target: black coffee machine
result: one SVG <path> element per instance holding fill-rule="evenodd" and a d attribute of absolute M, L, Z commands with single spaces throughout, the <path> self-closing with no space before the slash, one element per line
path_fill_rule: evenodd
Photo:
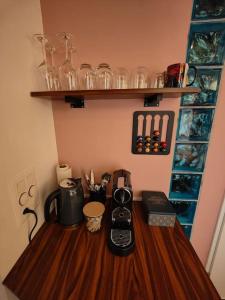
<path fill-rule="evenodd" d="M 132 209 L 133 195 L 130 177 L 131 173 L 128 171 L 122 169 L 114 172 L 113 175 L 113 180 L 112 199 L 110 211 L 110 217 L 111 219 L 108 242 L 109 248 L 115 255 L 124 256 L 128 255 L 133 251 L 135 243 L 134 232 L 133 228 L 132 215 Z"/>
<path fill-rule="evenodd" d="M 81 178 L 76 179 L 72 178 L 68 178 L 61 181 L 59 185 L 60 188 L 50 194 L 45 201 L 44 212 L 46 222 L 50 222 L 51 218 L 50 208 L 55 199 L 56 217 L 56 221 L 61 224 L 65 226 L 76 226 L 82 221 L 83 217 L 83 212 L 82 212 L 84 201 L 84 195 L 82 186 L 81 182 Z"/>

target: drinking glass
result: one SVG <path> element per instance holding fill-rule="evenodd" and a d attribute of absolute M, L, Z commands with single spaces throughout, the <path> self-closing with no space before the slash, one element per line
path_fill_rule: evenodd
<path fill-rule="evenodd" d="M 153 75 L 151 77 L 151 85 L 150 83 L 151 88 L 163 88 L 165 85 L 165 72 L 161 73 L 153 73 Z"/>
<path fill-rule="evenodd" d="M 115 71 L 114 76 L 114 87 L 117 89 L 127 89 L 128 87 L 129 76 L 128 71 L 124 68 L 120 67 L 122 68 L 119 68 Z"/>
<path fill-rule="evenodd" d="M 48 64 L 46 56 L 46 46 L 48 42 L 46 35 L 42 34 L 34 34 L 33 36 L 37 41 L 41 43 L 42 52 L 43 60 L 39 65 L 38 68 L 37 66 L 40 76 L 41 74 L 42 80 L 44 79 L 45 84 L 48 90 L 54 90 L 53 77 L 51 66 Z"/>
<path fill-rule="evenodd" d="M 51 89 L 54 90 L 59 90 L 61 89 L 61 85 L 59 75 L 59 69 L 55 64 L 54 58 L 54 54 L 56 51 L 55 47 L 49 44 L 46 49 L 48 50 L 50 54 L 51 64 L 49 67 L 49 72 L 51 72 L 52 83 L 50 84 L 52 85 Z"/>
<path fill-rule="evenodd" d="M 96 78 L 95 73 L 90 64 L 84 63 L 85 64 L 81 64 L 79 72 L 79 83 L 80 89 L 86 90 L 90 90 L 95 89 L 96 83 Z"/>
<path fill-rule="evenodd" d="M 142 66 L 138 67 L 133 71 L 133 72 L 131 76 L 131 88 L 145 88 L 149 87 L 149 72 L 147 68 Z"/>
<path fill-rule="evenodd" d="M 60 71 L 60 76 L 62 87 L 63 89 L 68 90 L 76 90 L 79 88 L 78 81 L 78 76 L 77 72 L 73 66 L 72 55 L 75 51 L 75 48 L 73 47 L 71 42 L 72 34 L 63 32 L 65 33 L 61 33 L 57 36 L 62 37 L 62 38 L 65 44 L 65 60 L 59 69 Z"/>
<path fill-rule="evenodd" d="M 96 73 L 97 87 L 99 89 L 112 89 L 113 85 L 113 73 L 109 65 L 110 64 L 105 63 L 101 63 L 96 69 Z"/>

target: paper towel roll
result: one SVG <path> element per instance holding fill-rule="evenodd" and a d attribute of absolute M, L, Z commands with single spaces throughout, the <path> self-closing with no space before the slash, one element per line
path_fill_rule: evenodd
<path fill-rule="evenodd" d="M 62 165 L 58 165 L 56 166 L 56 170 L 58 185 L 60 182 L 60 181 L 66 178 L 71 178 L 72 176 L 72 171 L 69 165 L 65 164 L 60 164 Z"/>

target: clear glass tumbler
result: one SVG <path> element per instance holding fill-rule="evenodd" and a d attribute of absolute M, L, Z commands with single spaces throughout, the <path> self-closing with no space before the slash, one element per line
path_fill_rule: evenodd
<path fill-rule="evenodd" d="M 96 73 L 97 87 L 99 89 L 112 89 L 113 87 L 113 73 L 109 65 L 110 64 L 105 63 L 100 63 L 96 69 Z"/>
<path fill-rule="evenodd" d="M 163 88 L 165 85 L 165 73 L 153 73 L 151 77 L 151 88 Z"/>
<path fill-rule="evenodd" d="M 148 68 L 141 66 L 139 67 L 137 67 L 133 72 L 131 76 L 131 80 L 130 85 L 131 88 L 148 88 L 149 86 L 149 72 Z"/>
<path fill-rule="evenodd" d="M 81 64 L 79 71 L 79 75 L 78 73 L 79 79 L 79 85 L 81 90 L 91 90 L 96 88 L 96 78 L 95 73 L 90 64 L 84 63 L 85 64 Z"/>
<path fill-rule="evenodd" d="M 122 68 L 118 68 L 114 73 L 114 88 L 119 89 L 127 89 L 128 87 L 129 75 L 128 71 L 124 68 L 120 67 Z"/>

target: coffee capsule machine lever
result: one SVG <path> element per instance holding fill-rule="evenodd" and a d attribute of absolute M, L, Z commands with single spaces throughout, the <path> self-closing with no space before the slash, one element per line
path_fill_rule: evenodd
<path fill-rule="evenodd" d="M 135 245 L 134 232 L 132 218 L 132 209 L 133 195 L 131 183 L 131 174 L 129 171 L 121 169 L 114 172 L 113 175 L 113 181 L 112 198 L 110 212 L 111 223 L 110 224 L 109 237 L 108 242 L 109 248 L 113 254 L 121 256 L 125 256 L 130 254 L 133 250 Z"/>

